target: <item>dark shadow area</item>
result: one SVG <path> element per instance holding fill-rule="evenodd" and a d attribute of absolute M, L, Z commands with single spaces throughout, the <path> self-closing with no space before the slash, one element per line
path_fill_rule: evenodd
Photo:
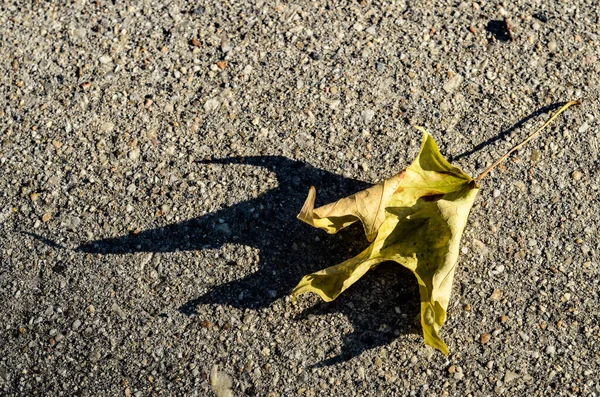
<path fill-rule="evenodd" d="M 528 121 L 541 115 L 558 109 L 566 104 L 568 102 L 560 102 L 543 107 L 539 109 L 525 117 L 509 128 L 501 132 L 497 135 L 477 145 L 472 149 L 455 156 L 450 159 L 450 162 L 453 162 L 465 157 L 469 156 L 479 151 L 487 146 L 492 144 L 504 138 L 510 134 L 517 129 L 521 128 Z"/>
<path fill-rule="evenodd" d="M 407 269 L 393 262 L 384 262 L 375 269 L 370 271 L 355 284 L 339 296 L 334 302 L 320 302 L 300 314 L 297 319 L 302 320 L 311 315 L 327 315 L 338 312 L 343 313 L 349 320 L 353 327 L 352 331 L 342 337 L 342 345 L 339 350 L 335 348 L 325 353 L 325 359 L 312 367 L 324 367 L 344 362 L 374 347 L 390 344 L 401 335 L 414 334 L 421 334 L 420 315 L 420 305 L 418 284 L 414 275 Z M 314 341 L 319 344 L 324 341 Z"/>
<path fill-rule="evenodd" d="M 346 178 L 281 156 L 258 156 L 254 157 L 217 159 L 199 162 L 198 167 L 211 167 L 215 165 L 240 165 L 264 167 L 276 175 L 279 186 L 254 198 L 197 218 L 129 235 L 95 241 L 79 246 L 76 251 L 99 254 L 123 254 L 141 252 L 160 253 L 218 248 L 227 243 L 254 247 L 259 250 L 260 261 L 258 271 L 242 278 L 213 287 L 203 295 L 192 298 L 178 309 L 185 315 L 194 315 L 197 305 L 212 304 L 230 305 L 234 307 L 256 309 L 266 307 L 279 297 L 286 296 L 304 275 L 336 264 L 360 252 L 368 245 L 361 224 L 355 224 L 334 235 L 329 235 L 295 219 L 312 184 L 317 187 L 317 206 L 328 203 L 369 187 L 368 183 Z M 354 333 L 345 340 L 340 357 L 350 358 L 364 351 L 389 342 L 393 335 L 378 330 L 383 322 L 394 322 L 393 328 L 403 333 L 407 328 L 401 324 L 407 320 L 394 313 L 394 307 L 410 302 L 418 308 L 419 297 L 414 276 L 409 272 L 402 285 L 410 285 L 415 289 L 405 294 L 397 291 L 391 296 L 387 290 L 376 292 L 374 300 L 364 289 L 371 291 L 372 286 L 360 285 L 350 289 L 357 293 L 347 292 L 335 302 L 317 306 L 316 310 L 335 311 L 342 312 L 353 323 Z M 389 272 L 383 275 L 395 279 L 396 273 Z M 245 266 L 232 261 L 231 266 Z M 366 283 L 376 283 L 375 278 Z M 408 317 L 411 324 L 414 318 Z"/>
<path fill-rule="evenodd" d="M 62 249 L 69 249 L 49 239 L 35 233 L 23 231 L 19 231 L 17 232 L 34 238 L 53 248 Z"/>
<path fill-rule="evenodd" d="M 512 41 L 513 39 L 509 22 L 505 19 L 503 20 L 493 20 L 489 21 L 486 27 L 486 31 L 490 33 L 494 39 L 498 41 L 505 42 Z"/>

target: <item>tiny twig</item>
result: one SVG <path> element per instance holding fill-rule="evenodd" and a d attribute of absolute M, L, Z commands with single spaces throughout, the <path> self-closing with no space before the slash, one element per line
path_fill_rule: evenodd
<path fill-rule="evenodd" d="M 533 133 L 523 141 L 515 146 L 511 149 L 505 154 L 497 160 L 490 166 L 484 170 L 481 174 L 473 180 L 477 183 L 483 178 L 493 169 L 506 159 L 511 154 L 533 139 L 546 127 L 557 117 L 563 112 L 573 105 L 580 105 L 582 101 L 578 100 L 568 102 L 564 105 L 553 115 L 539 128 Z"/>

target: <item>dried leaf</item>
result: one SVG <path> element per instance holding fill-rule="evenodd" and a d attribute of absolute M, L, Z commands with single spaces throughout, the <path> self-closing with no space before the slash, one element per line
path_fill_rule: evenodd
<path fill-rule="evenodd" d="M 425 343 L 448 355 L 447 347 L 440 337 L 439 332 L 445 320 L 454 274 L 459 252 L 459 243 L 471 208 L 479 189 L 474 180 L 461 170 L 449 164 L 442 156 L 431 135 L 422 129 L 424 134 L 420 151 L 413 163 L 405 170 L 382 183 L 331 204 L 314 209 L 316 191 L 312 186 L 298 218 L 311 225 L 333 234 L 358 220 L 362 223 L 368 240 L 373 243 L 357 256 L 337 265 L 305 276 L 293 291 L 293 299 L 302 293 L 314 292 L 326 301 L 331 301 L 360 278 L 368 271 L 384 261 L 393 261 L 411 270 L 415 275 L 419 284 L 421 307 L 421 320 Z"/>

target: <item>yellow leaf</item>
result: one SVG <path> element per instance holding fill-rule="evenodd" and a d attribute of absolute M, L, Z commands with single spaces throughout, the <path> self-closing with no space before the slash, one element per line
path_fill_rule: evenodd
<path fill-rule="evenodd" d="M 331 204 L 314 209 L 316 190 L 312 187 L 298 218 L 311 225 L 333 233 L 357 221 L 362 223 L 368 240 L 373 243 L 357 256 L 337 265 L 305 276 L 293 291 L 293 299 L 305 292 L 316 292 L 324 301 L 331 301 L 371 269 L 383 261 L 393 261 L 411 270 L 416 277 L 419 285 L 421 308 L 421 320 L 425 342 L 448 355 L 447 347 L 440 337 L 439 332 L 444 322 L 451 292 L 453 277 L 458 257 L 460 240 L 471 208 L 479 189 L 474 180 L 461 170 L 449 164 L 442 156 L 431 135 L 422 129 L 423 141 L 418 155 L 411 165 L 405 170 L 382 183 Z"/>

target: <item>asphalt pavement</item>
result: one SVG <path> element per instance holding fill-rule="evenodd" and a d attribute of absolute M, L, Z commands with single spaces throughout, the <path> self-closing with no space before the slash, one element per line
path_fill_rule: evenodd
<path fill-rule="evenodd" d="M 8 396 L 524 396 L 600 396 L 599 231 L 600 7 L 593 1 L 299 1 L 295 2 L 243 1 L 45 1 L 0 1 L 0 394 Z M 418 283 L 409 271 L 391 263 L 382 264 L 330 304 L 305 294 L 293 305 L 289 293 L 303 275 L 338 263 L 358 253 L 368 244 L 359 225 L 330 236 L 295 219 L 312 184 L 317 188 L 317 205 L 326 204 L 387 179 L 409 165 L 419 149 L 421 133 L 413 126 L 425 126 L 449 161 L 474 177 L 544 122 L 564 102 L 578 99 L 583 103 L 566 111 L 546 130 L 484 179 L 464 234 L 448 316 L 441 335 L 451 351 L 447 357 L 425 345 L 420 331 Z"/>

